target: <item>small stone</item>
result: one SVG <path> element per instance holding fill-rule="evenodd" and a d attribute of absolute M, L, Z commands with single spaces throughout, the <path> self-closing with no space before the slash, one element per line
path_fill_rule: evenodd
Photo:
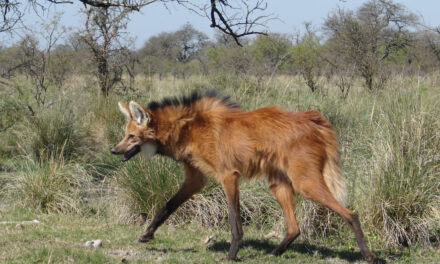
<path fill-rule="evenodd" d="M 93 243 L 93 245 L 95 248 L 102 247 L 102 240 L 94 240 Z"/>
<path fill-rule="evenodd" d="M 86 247 L 92 247 L 93 245 L 93 241 L 88 241 L 83 245 Z"/>

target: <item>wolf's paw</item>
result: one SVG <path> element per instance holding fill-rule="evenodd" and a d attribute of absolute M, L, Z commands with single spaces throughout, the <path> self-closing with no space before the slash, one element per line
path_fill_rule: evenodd
<path fill-rule="evenodd" d="M 138 242 L 141 243 L 147 243 L 153 239 L 154 237 L 155 236 L 151 233 L 146 233 L 148 234 L 145 234 L 138 239 Z"/>
<path fill-rule="evenodd" d="M 380 262 L 373 253 L 369 252 L 371 253 L 364 257 L 364 258 L 367 262 L 368 263 L 375 264 L 373 263 L 378 263 Z"/>

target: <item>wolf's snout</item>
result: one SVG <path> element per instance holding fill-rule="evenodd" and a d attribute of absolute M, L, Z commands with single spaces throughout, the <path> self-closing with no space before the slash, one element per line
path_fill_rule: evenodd
<path fill-rule="evenodd" d="M 120 154 L 121 154 L 115 146 L 114 148 L 113 148 L 110 150 L 112 154 L 117 154 L 115 155 Z"/>

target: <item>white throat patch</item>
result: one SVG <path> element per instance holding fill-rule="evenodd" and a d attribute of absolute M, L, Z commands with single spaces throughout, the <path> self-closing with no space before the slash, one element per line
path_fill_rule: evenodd
<path fill-rule="evenodd" d="M 148 159 L 152 157 L 157 151 L 157 144 L 153 142 L 148 142 L 141 145 L 141 151 L 145 158 L 146 157 Z"/>

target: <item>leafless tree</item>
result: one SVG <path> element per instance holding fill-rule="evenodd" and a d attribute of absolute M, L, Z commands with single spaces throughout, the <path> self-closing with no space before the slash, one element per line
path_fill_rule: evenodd
<path fill-rule="evenodd" d="M 93 7 L 107 9 L 111 7 L 123 8 L 132 11 L 139 11 L 146 6 L 155 3 L 161 3 L 165 5 L 172 3 L 176 3 L 200 15 L 207 17 L 212 28 L 216 28 L 228 35 L 232 36 L 238 45 L 241 45 L 239 38 L 244 36 L 256 34 L 266 34 L 262 30 L 268 20 L 274 16 L 265 14 L 267 6 L 266 0 L 206 0 L 196 3 L 190 0 L 77 0 L 85 5 L 85 7 Z M 0 6 L 0 12 L 2 15 L 2 24 L 0 24 L 0 32 L 10 30 L 20 21 L 24 14 L 23 10 L 26 6 L 30 6 L 35 10 L 43 10 L 52 4 L 73 4 L 75 0 L 29 0 L 25 1 L 13 0 L 2 0 Z"/>
<path fill-rule="evenodd" d="M 22 18 L 24 14 L 22 10 L 20 8 L 20 4 L 18 1 L 2 0 L 0 2 L 0 12 L 2 17 L 2 21 L 0 23 L 0 33 L 4 32 L 8 32 L 12 30 L 21 19 Z"/>
<path fill-rule="evenodd" d="M 85 43 L 91 52 L 93 64 L 96 66 L 96 75 L 98 79 L 99 86 L 104 95 L 108 95 L 113 86 L 117 83 L 121 81 L 122 77 L 123 69 L 125 65 L 125 57 L 120 55 L 127 49 L 126 43 L 123 43 L 126 38 L 126 34 L 125 30 L 127 26 L 129 9 L 117 7 L 107 7 L 101 8 L 91 7 L 83 8 L 83 13 L 86 15 L 84 29 L 77 33 L 78 38 Z"/>
<path fill-rule="evenodd" d="M 23 66 L 24 72 L 31 80 L 34 86 L 34 98 L 38 105 L 44 105 L 46 100 L 46 94 L 48 89 L 51 85 L 62 84 L 63 80 L 58 79 L 66 77 L 65 75 L 59 76 L 60 75 L 54 76 L 52 71 L 54 61 L 52 57 L 53 50 L 56 46 L 57 42 L 66 34 L 67 30 L 58 23 L 59 19 L 59 15 L 55 15 L 53 19 L 49 23 L 42 25 L 42 31 L 37 33 L 26 35 L 20 42 L 21 63 Z M 40 37 L 46 41 L 41 45 L 44 49 L 40 49 L 40 44 L 34 35 L 38 35 L 42 36 Z M 60 64 L 58 67 L 62 67 Z"/>
<path fill-rule="evenodd" d="M 258 0 L 254 1 L 244 0 L 210 0 L 206 3 L 200 5 L 192 3 L 195 1 L 185 0 L 177 0 L 178 3 L 199 14 L 206 17 L 210 20 L 212 28 L 216 28 L 225 34 L 231 36 L 238 45 L 242 46 L 239 38 L 250 35 L 265 35 L 267 34 L 260 29 L 266 28 L 266 24 L 269 20 L 274 19 L 274 15 L 266 14 L 267 4 L 265 0 Z"/>
<path fill-rule="evenodd" d="M 124 62 L 122 64 L 124 72 L 128 75 L 128 82 L 123 78 L 121 78 L 121 86 L 124 93 L 125 93 L 129 90 L 133 92 L 136 91 L 135 86 L 135 78 L 137 73 L 136 70 L 136 65 L 140 63 L 139 59 L 137 56 L 136 52 L 132 49 L 128 47 L 123 47 L 118 54 L 121 58 L 120 57 L 120 62 Z"/>

